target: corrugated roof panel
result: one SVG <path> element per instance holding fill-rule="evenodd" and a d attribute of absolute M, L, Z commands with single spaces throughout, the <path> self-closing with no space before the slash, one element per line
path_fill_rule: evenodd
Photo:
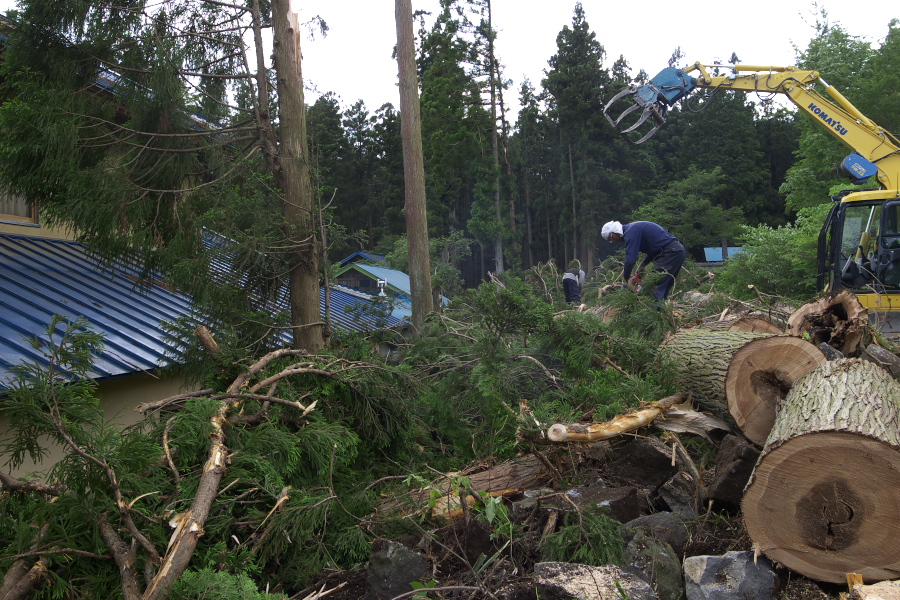
<path fill-rule="evenodd" d="M 93 330 L 106 336 L 105 348 L 101 356 L 96 357 L 94 372 L 97 378 L 114 377 L 152 369 L 169 363 L 179 352 L 167 340 L 161 324 L 190 314 L 192 305 L 189 296 L 168 290 L 158 285 L 138 285 L 139 265 L 118 263 L 105 268 L 77 242 L 0 234 L 0 388 L 5 388 L 13 365 L 27 361 L 46 363 L 43 355 L 28 344 L 22 337 L 46 336 L 46 328 L 53 316 L 58 313 L 71 321 L 81 316 L 91 321 Z M 402 323 L 405 315 L 401 309 L 381 319 L 369 308 L 377 301 L 375 297 L 340 286 L 331 286 L 331 319 L 335 328 L 358 331 L 394 327 Z M 273 310 L 289 310 L 285 287 Z M 213 276 L 227 274 L 233 278 L 226 260 L 218 264 Z M 324 319 L 326 301 L 324 287 L 320 293 L 320 307 Z M 290 342 L 289 330 L 282 339 Z"/>

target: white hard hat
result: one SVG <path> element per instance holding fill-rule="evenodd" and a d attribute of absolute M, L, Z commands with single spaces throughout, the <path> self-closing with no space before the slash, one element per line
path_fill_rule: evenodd
<path fill-rule="evenodd" d="M 621 235 L 623 234 L 623 229 L 621 223 L 617 221 L 609 221 L 602 227 L 601 234 L 604 240 L 608 240 L 611 233 L 617 233 Z"/>

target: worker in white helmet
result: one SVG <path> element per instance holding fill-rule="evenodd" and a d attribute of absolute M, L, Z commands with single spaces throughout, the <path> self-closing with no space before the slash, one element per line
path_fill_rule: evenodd
<path fill-rule="evenodd" d="M 636 274 L 640 275 L 648 264 L 652 262 L 655 270 L 665 274 L 660 280 L 654 292 L 655 298 L 660 301 L 667 299 L 686 257 L 686 250 L 676 237 L 656 223 L 645 221 L 639 221 L 623 225 L 617 221 L 609 221 L 602 227 L 601 234 L 604 239 L 610 242 L 625 242 L 626 254 L 623 272 L 623 288 L 631 281 L 632 271 L 640 253 L 644 253 L 646 257 L 638 268 Z"/>

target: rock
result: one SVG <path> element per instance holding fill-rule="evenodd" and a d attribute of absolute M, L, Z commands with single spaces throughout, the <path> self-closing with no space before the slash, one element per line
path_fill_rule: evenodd
<path fill-rule="evenodd" d="M 623 569 L 640 577 L 649 584 L 661 600 L 679 600 L 682 596 L 684 589 L 682 581 L 682 568 L 681 563 L 674 549 L 668 544 L 660 541 L 639 528 L 626 547 L 624 560 L 622 565 Z"/>
<path fill-rule="evenodd" d="M 754 565 L 753 552 L 729 552 L 722 556 L 698 556 L 686 558 L 683 565 L 685 580 L 685 588 L 687 600 L 773 600 L 778 594 L 778 578 L 769 560 L 761 555 Z"/>
<path fill-rule="evenodd" d="M 821 342 L 818 347 L 824 352 L 825 356 L 828 361 L 832 361 L 844 358 L 844 354 L 839 350 L 830 345 L 826 342 Z"/>
<path fill-rule="evenodd" d="M 560 498 L 557 507 L 563 510 L 572 510 L 572 504 L 579 508 L 600 511 L 617 520 L 624 523 L 640 516 L 640 505 L 636 488 L 629 486 L 614 488 L 603 487 L 595 485 L 583 488 L 573 488 L 565 492 L 571 503 Z"/>
<path fill-rule="evenodd" d="M 708 497 L 716 503 L 729 508 L 739 508 L 743 495 L 743 491 L 751 475 L 760 453 L 752 444 L 745 439 L 737 436 L 729 435 L 722 440 L 717 456 L 714 476 L 707 489 Z"/>
<path fill-rule="evenodd" d="M 528 517 L 537 505 L 544 511 L 554 510 L 560 513 L 569 513 L 578 510 L 590 510 L 594 512 L 602 512 L 623 523 L 641 515 L 641 504 L 637 489 L 631 485 L 613 488 L 595 484 L 590 486 L 573 488 L 562 492 L 545 493 L 537 496 L 527 497 L 513 503 L 511 514 L 516 522 L 521 522 Z M 560 496 L 565 493 L 565 498 Z"/>
<path fill-rule="evenodd" d="M 619 450 L 617 459 L 609 465 L 606 471 L 607 475 L 636 486 L 650 489 L 654 491 L 671 478 L 677 471 L 677 465 L 672 465 L 671 449 L 658 439 L 654 438 L 637 438 Z"/>
<path fill-rule="evenodd" d="M 534 568 L 533 583 L 538 594 L 531 596 L 541 598 L 572 597 L 578 600 L 608 600 L 612 598 L 628 598 L 632 600 L 659 600 L 657 595 L 646 581 L 613 565 L 597 567 L 578 564 L 562 563 L 537 563 Z"/>
<path fill-rule="evenodd" d="M 682 471 L 678 473 L 666 482 L 658 491 L 659 496 L 672 511 L 688 519 L 697 517 L 697 507 L 702 501 L 702 493 L 697 482 L 687 473 Z"/>
<path fill-rule="evenodd" d="M 626 527 L 633 529 L 642 529 L 659 541 L 672 547 L 678 556 L 682 557 L 690 535 L 690 531 L 683 517 L 671 512 L 661 512 L 643 516 L 626 523 Z"/>
<path fill-rule="evenodd" d="M 857 585 L 853 587 L 850 596 L 850 600 L 900 600 L 900 581 L 883 581 L 869 585 Z"/>
<path fill-rule="evenodd" d="M 421 581 L 429 571 L 428 563 L 422 555 L 397 542 L 389 541 L 376 542 L 369 560 L 367 577 L 369 588 L 365 600 L 387 600 L 412 590 L 411 583 L 415 581 Z"/>

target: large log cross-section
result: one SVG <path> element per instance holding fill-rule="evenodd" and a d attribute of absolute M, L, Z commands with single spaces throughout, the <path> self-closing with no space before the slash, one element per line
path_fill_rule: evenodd
<path fill-rule="evenodd" d="M 742 506 L 745 523 L 755 549 L 799 574 L 819 581 L 843 583 L 847 573 L 858 573 L 868 582 L 900 578 L 900 504 L 897 500 L 900 487 L 900 384 L 879 366 L 857 359 L 843 359 L 822 364 L 795 383 L 777 417 L 744 495 Z"/>

